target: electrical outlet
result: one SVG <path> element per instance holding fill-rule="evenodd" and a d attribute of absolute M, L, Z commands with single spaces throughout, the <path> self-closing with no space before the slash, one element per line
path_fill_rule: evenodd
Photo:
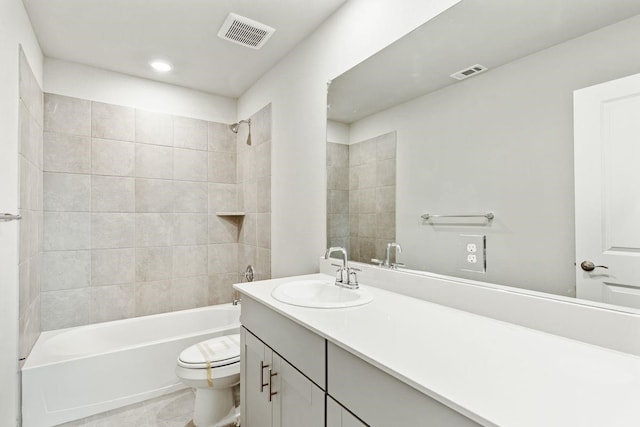
<path fill-rule="evenodd" d="M 484 273 L 486 272 L 486 235 L 460 235 L 461 246 L 460 244 L 461 253 L 459 265 L 460 270 L 464 271 Z"/>

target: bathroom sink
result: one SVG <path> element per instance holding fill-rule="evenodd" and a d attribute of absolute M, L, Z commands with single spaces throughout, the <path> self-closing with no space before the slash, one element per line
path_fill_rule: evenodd
<path fill-rule="evenodd" d="M 277 286 L 272 292 L 272 297 L 281 302 L 292 305 L 315 308 L 341 308 L 350 307 L 367 304 L 373 300 L 373 296 L 365 290 L 361 289 L 349 289 L 335 285 L 333 281 L 316 279 L 318 280 L 300 280 L 288 282 Z"/>

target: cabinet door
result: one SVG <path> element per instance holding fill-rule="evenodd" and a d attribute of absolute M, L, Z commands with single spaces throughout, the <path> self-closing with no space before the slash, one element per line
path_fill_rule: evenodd
<path fill-rule="evenodd" d="M 274 392 L 278 394 L 273 395 L 273 426 L 284 427 L 324 427 L 324 414 L 325 396 L 323 391 L 312 382 L 279 356 L 275 353 L 273 358 L 274 366 L 274 371 L 277 375 L 273 377 Z"/>
<path fill-rule="evenodd" d="M 241 328 L 241 407 L 243 427 L 272 427 L 272 405 L 269 399 L 269 368 L 272 368 L 272 351 L 259 340 L 244 328 Z"/>
<path fill-rule="evenodd" d="M 363 423 L 330 397 L 328 395 L 327 400 L 327 422 L 326 427 L 367 427 L 367 425 Z"/>

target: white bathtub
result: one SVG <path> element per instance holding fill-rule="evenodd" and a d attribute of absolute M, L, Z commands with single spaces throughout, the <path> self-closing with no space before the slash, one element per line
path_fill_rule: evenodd
<path fill-rule="evenodd" d="M 52 426 L 131 404 L 172 392 L 184 388 L 175 375 L 176 358 L 183 349 L 202 340 L 239 331 L 240 306 L 220 305 L 83 326 L 42 333 L 22 369 L 22 414 L 24 427 L 39 427 Z"/>

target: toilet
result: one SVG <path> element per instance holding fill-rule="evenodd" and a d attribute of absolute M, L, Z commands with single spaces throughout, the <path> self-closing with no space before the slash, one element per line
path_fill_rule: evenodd
<path fill-rule="evenodd" d="M 176 374 L 182 382 L 196 390 L 193 424 L 198 427 L 216 427 L 224 418 L 227 425 L 226 418 L 234 413 L 233 387 L 240 383 L 240 335 L 236 334 L 213 338 L 191 346 L 181 352 L 177 360 Z"/>

